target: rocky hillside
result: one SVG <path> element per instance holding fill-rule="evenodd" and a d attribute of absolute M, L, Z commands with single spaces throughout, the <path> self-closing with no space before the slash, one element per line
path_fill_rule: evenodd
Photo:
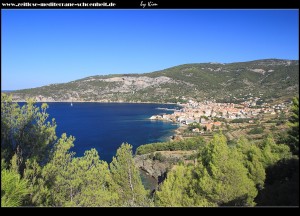
<path fill-rule="evenodd" d="M 148 154 L 136 155 L 134 158 L 136 166 L 146 172 L 146 173 L 154 178 L 160 182 L 162 181 L 166 174 L 168 170 L 172 169 L 179 161 L 186 164 L 191 163 L 189 164 L 194 164 L 194 160 L 189 159 L 189 156 L 196 154 L 197 150 L 192 150 L 188 151 L 156 151 L 151 154 L 147 153 Z M 162 156 L 159 158 L 155 155 L 158 153 Z"/>
<path fill-rule="evenodd" d="M 214 63 L 187 64 L 178 66 L 155 72 L 142 74 L 122 74 L 116 75 L 94 76 L 84 78 L 67 83 L 59 84 L 53 84 L 37 88 L 27 89 L 15 91 L 13 94 L 16 101 L 22 101 L 29 97 L 34 97 L 38 101 L 90 101 L 113 102 L 182 102 L 188 99 L 216 99 L 222 101 L 243 100 L 248 97 L 273 98 L 284 96 L 292 97 L 299 93 L 299 60 L 291 60 L 267 59 L 247 62 L 233 63 L 226 64 Z"/>

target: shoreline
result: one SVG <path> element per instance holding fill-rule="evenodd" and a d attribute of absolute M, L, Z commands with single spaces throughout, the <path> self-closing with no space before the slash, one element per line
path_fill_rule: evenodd
<path fill-rule="evenodd" d="M 67 100 L 65 101 L 35 101 L 35 103 L 74 103 L 72 104 L 81 103 L 93 103 L 112 104 L 153 104 L 172 105 L 176 105 L 182 108 L 185 106 L 182 104 L 166 102 L 128 102 L 112 101 L 108 102 L 100 101 L 71 101 Z M 172 130 L 171 136 L 164 141 L 172 141 L 176 140 L 176 137 L 181 136 L 183 132 L 186 128 L 184 125 L 180 124 L 177 125 L 179 125 L 177 129 Z M 12 102 L 21 103 L 26 103 L 25 99 L 20 101 L 14 101 Z M 169 122 L 175 124 L 177 123 L 175 122 Z M 149 119 L 148 117 L 147 119 Z"/>
<path fill-rule="evenodd" d="M 115 101 L 111 102 L 97 101 L 34 101 L 37 103 L 72 103 L 70 102 L 75 103 L 110 103 L 127 104 L 160 104 L 175 105 L 182 106 L 181 104 L 165 102 L 121 102 Z M 18 103 L 20 102 L 25 103 L 27 102 L 23 100 L 21 101 L 12 101 Z"/>
<path fill-rule="evenodd" d="M 175 131 L 174 129 L 174 134 L 171 139 L 171 141 L 175 141 L 179 139 L 181 140 L 182 139 L 183 141 L 184 137 L 182 135 L 184 131 L 189 127 L 186 125 L 179 124 L 179 126 Z"/>

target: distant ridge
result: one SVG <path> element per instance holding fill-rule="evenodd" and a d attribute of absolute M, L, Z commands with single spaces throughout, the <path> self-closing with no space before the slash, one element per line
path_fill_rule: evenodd
<path fill-rule="evenodd" d="M 1 92 L 14 92 L 16 90 L 1 90 Z"/>
<path fill-rule="evenodd" d="M 299 94 L 299 60 L 263 59 L 245 62 L 227 63 L 205 63 L 185 64 L 150 73 L 138 74 L 120 74 L 91 76 L 70 82 L 61 84 L 54 84 L 37 88 L 18 90 L 13 92 L 14 101 L 22 101 L 29 97 L 34 97 L 38 101 L 58 101 L 121 102 L 159 102 L 163 103 L 170 102 L 183 102 L 189 99 L 203 100 L 204 99 L 215 99 L 221 101 L 243 100 L 256 97 L 267 99 L 282 97 L 292 97 Z"/>

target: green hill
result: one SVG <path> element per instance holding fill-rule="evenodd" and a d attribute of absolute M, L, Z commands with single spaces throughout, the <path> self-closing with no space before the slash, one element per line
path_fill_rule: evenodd
<path fill-rule="evenodd" d="M 92 76 L 66 83 L 60 84 L 53 84 L 37 88 L 27 89 L 20 90 L 13 92 L 14 100 L 21 101 L 28 97 L 34 97 L 39 101 L 90 101 L 113 102 L 182 102 L 188 99 L 202 100 L 205 99 L 215 99 L 218 101 L 233 101 L 244 100 L 250 97 L 259 97 L 263 99 L 269 99 L 282 97 L 286 97 L 290 98 L 299 93 L 299 60 L 264 59 L 260 60 L 225 64 L 217 63 L 207 63 L 187 64 L 181 65 L 150 73 L 138 74 L 125 74 L 98 76 Z"/>

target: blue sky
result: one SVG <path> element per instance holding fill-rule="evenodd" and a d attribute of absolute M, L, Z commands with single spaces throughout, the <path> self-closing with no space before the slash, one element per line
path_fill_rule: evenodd
<path fill-rule="evenodd" d="M 299 49 L 299 31 L 298 10 L 2 10 L 2 38 L 1 45 L 2 49 L 1 88 L 5 90 L 11 90 L 36 87 L 49 84 L 66 82 L 93 75 L 124 73 L 142 73 L 155 71 L 182 64 L 191 63 L 214 62 L 226 63 L 269 58 L 298 59 Z"/>

